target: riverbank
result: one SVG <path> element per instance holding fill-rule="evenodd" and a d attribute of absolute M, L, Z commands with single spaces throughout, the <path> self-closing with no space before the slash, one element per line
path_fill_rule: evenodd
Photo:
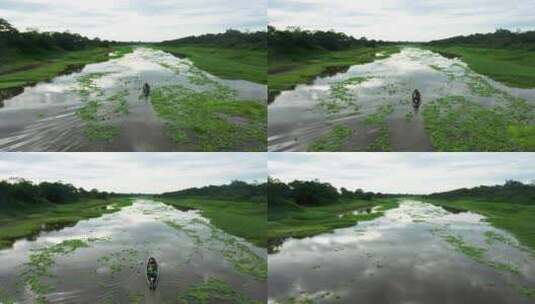
<path fill-rule="evenodd" d="M 459 211 L 469 211 L 477 213 L 487 217 L 487 221 L 496 227 L 506 230 L 514 235 L 522 244 L 535 250 L 535 223 L 533 220 L 535 217 L 535 206 L 532 205 L 520 204 L 509 202 L 488 202 L 483 200 L 469 199 L 440 200 L 436 199 L 423 199 L 427 202 L 438 206 L 442 206 L 446 208 L 452 208 Z"/>
<path fill-rule="evenodd" d="M 199 210 L 203 216 L 209 219 L 212 224 L 230 234 L 243 238 L 259 247 L 266 248 L 266 234 L 267 224 L 266 220 L 267 204 L 262 202 L 238 201 L 219 200 L 198 198 L 181 198 L 155 197 L 154 199 L 182 210 Z"/>
<path fill-rule="evenodd" d="M 289 90 L 300 84 L 308 83 L 316 77 L 326 74 L 327 75 L 345 71 L 352 65 L 368 63 L 380 59 L 386 58 L 400 51 L 400 47 L 395 46 L 372 48 L 368 47 L 352 48 L 347 50 L 337 51 L 319 51 L 291 54 L 276 54 L 269 56 L 268 84 L 269 88 L 269 96 L 272 98 L 283 90 Z"/>
<path fill-rule="evenodd" d="M 49 203 L 32 206 L 31 204 L 23 204 L 6 212 L 2 211 L 0 214 L 0 249 L 9 247 L 18 239 L 34 236 L 41 231 L 52 230 L 58 229 L 62 227 L 74 225 L 81 220 L 98 217 L 104 214 L 115 212 L 122 208 L 132 204 L 131 198 L 111 198 L 106 200 L 100 199 L 82 199 L 78 202 L 61 204 L 55 204 Z"/>
<path fill-rule="evenodd" d="M 155 299 L 159 302 L 199 302 L 251 303 L 265 298 L 265 285 L 267 266 L 264 250 L 260 250 L 216 228 L 197 213 L 187 214 L 160 201 L 140 197 L 133 200 L 133 205 L 108 215 L 77 223 L 74 227 L 46 233 L 1 252 L 0 261 L 3 266 L 0 271 L 0 280 L 4 295 L 0 292 L 0 302 L 10 303 L 31 298 L 40 303 L 53 303 L 57 301 L 56 294 L 64 294 L 65 290 L 77 290 L 76 294 L 69 297 L 71 302 L 101 302 L 103 293 L 107 295 L 104 300 L 115 303 L 145 303 Z M 166 282 L 177 288 L 160 288 L 151 291 L 147 290 L 145 266 L 149 256 L 155 257 L 162 267 Z"/>
<path fill-rule="evenodd" d="M 354 225 L 358 222 L 371 220 L 383 216 L 386 210 L 398 207 L 398 203 L 397 199 L 376 199 L 374 200 L 359 200 L 343 201 L 327 205 L 315 207 L 304 207 L 288 202 L 270 205 L 268 212 L 268 243 L 270 247 L 275 247 L 283 240 L 290 237 L 297 238 L 303 238 L 329 232 L 339 228 L 349 227 Z"/>
<path fill-rule="evenodd" d="M 467 64 L 468 68 L 458 65 L 457 68 L 464 69 L 464 79 L 442 68 L 435 66 L 433 68 L 446 74 L 452 80 L 457 78 L 466 82 L 473 96 L 454 94 L 447 95 L 425 104 L 422 113 L 426 129 L 436 151 L 533 151 L 534 147 L 535 129 L 532 122 L 535 109 L 528 99 L 513 95 L 497 87 L 479 74 L 482 74 L 512 87 L 529 88 L 535 87 L 535 56 L 524 50 L 516 50 L 464 47 L 423 47 L 440 54 L 445 57 L 450 58 L 458 57 Z M 477 98 L 493 98 L 497 105 L 488 106 L 477 102 Z"/>
<path fill-rule="evenodd" d="M 267 84 L 266 74 L 267 66 L 266 51 L 258 49 L 244 48 L 234 48 L 220 47 L 212 45 L 197 44 L 193 45 L 183 44 L 172 45 L 166 44 L 156 44 L 151 47 L 168 52 L 178 57 L 182 58 L 186 57 L 192 61 L 197 67 L 219 77 L 226 79 L 237 79 L 246 80 L 261 84 Z"/>
<path fill-rule="evenodd" d="M 60 75 L 80 70 L 87 64 L 105 61 L 110 59 L 117 58 L 133 51 L 133 48 L 128 46 L 121 46 L 106 48 L 102 47 L 88 48 L 83 50 L 67 52 L 63 51 L 59 52 L 54 52 L 38 53 L 30 55 L 24 55 L 14 56 L 13 60 L 7 63 L 3 63 L 0 69 L 0 100 L 9 98 L 21 92 L 23 87 L 33 85 L 41 81 L 46 81 Z"/>
<path fill-rule="evenodd" d="M 424 45 L 425 48 L 438 53 L 448 58 L 453 58 L 457 57 L 469 65 L 469 67 L 476 72 L 487 76 L 494 80 L 513 87 L 522 88 L 535 88 L 535 51 L 524 49 L 507 49 L 454 46 L 434 46 Z"/>

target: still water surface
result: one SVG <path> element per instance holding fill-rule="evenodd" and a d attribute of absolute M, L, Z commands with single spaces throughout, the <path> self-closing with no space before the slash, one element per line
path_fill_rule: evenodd
<path fill-rule="evenodd" d="M 505 303 L 531 303 L 535 301 L 522 294 L 519 288 L 535 288 L 535 257 L 532 252 L 518 243 L 514 237 L 505 231 L 494 228 L 487 223 L 481 215 L 468 212 L 452 213 L 433 205 L 417 201 L 403 201 L 398 208 L 387 211 L 384 217 L 368 222 L 362 222 L 350 228 L 338 229 L 334 233 L 324 234 L 304 239 L 289 239 L 282 244 L 277 253 L 269 254 L 269 303 L 413 303 L 472 303 L 476 304 Z M 447 240 L 453 237 L 465 245 L 484 249 L 483 259 L 477 260 L 465 254 Z M 508 266 L 499 270 L 496 265 Z M 498 240 L 495 235 L 503 237 Z"/>
<path fill-rule="evenodd" d="M 51 232 L 43 232 L 34 240 L 18 240 L 12 248 L 0 251 L 0 285 L 7 297 L 21 303 L 33 303 L 38 296 L 42 296 L 50 303 L 177 303 L 178 296 L 186 294 L 188 289 L 197 286 L 210 277 L 226 281 L 233 289 L 250 299 L 264 302 L 266 298 L 266 283 L 238 271 L 233 263 L 223 253 L 238 249 L 245 255 L 255 255 L 265 261 L 266 251 L 243 240 L 230 235 L 214 227 L 196 211 L 183 212 L 161 203 L 151 200 L 137 199 L 133 205 L 111 214 L 106 214 L 101 217 L 78 222 L 75 226 Z M 50 267 L 50 277 L 38 276 L 39 281 L 51 289 L 40 294 L 31 288 L 21 275 L 28 267 L 29 257 L 40 249 L 49 248 L 66 240 L 85 240 L 89 246 L 85 248 L 79 248 L 69 254 L 54 254 L 54 264 Z M 161 272 L 158 288 L 154 291 L 149 290 L 146 283 L 145 264 L 149 256 L 154 256 L 159 263 Z"/>
<path fill-rule="evenodd" d="M 535 102 L 535 89 L 519 89 L 508 87 L 470 70 L 465 63 L 458 59 L 450 59 L 430 51 L 408 47 L 386 59 L 378 60 L 372 63 L 352 66 L 345 72 L 333 76 L 319 77 L 310 84 L 298 85 L 295 89 L 282 92 L 268 107 L 269 151 L 306 151 L 311 143 L 332 129 L 333 125 L 342 124 L 353 129 L 353 134 L 340 150 L 347 151 L 370 151 L 370 146 L 377 138 L 379 130 L 377 126 L 366 124 L 365 119 L 383 106 L 393 107 L 393 112 L 386 118 L 392 151 L 429 151 L 433 150 L 420 113 L 414 113 L 410 100 L 413 90 L 417 89 L 421 92 L 423 105 L 441 97 L 459 95 L 464 96 L 469 100 L 487 106 L 492 106 L 504 99 L 500 92 L 490 92 L 490 96 L 481 96 L 481 92 L 474 92 L 482 83 L 511 96 L 521 97 L 530 102 Z M 328 98 L 333 85 L 353 78 L 360 78 L 366 80 L 347 85 L 348 92 L 347 96 L 353 103 L 334 112 L 326 111 L 323 105 Z"/>
<path fill-rule="evenodd" d="M 239 99 L 265 101 L 266 97 L 266 86 L 242 80 L 224 80 L 199 70 L 188 60 L 179 58 L 165 52 L 148 48 L 136 48 L 134 52 L 117 59 L 112 59 L 105 62 L 87 65 L 79 72 L 57 77 L 48 82 L 43 82 L 31 87 L 26 87 L 23 93 L 4 101 L 4 107 L 0 108 L 0 151 L 175 151 L 180 149 L 165 133 L 164 122 L 158 118 L 149 100 L 140 97 L 144 83 L 149 83 L 152 89 L 169 85 L 181 85 L 203 92 L 203 86 L 191 83 L 192 72 L 201 72 L 211 79 L 235 90 Z M 98 119 L 105 120 L 106 125 L 118 128 L 118 136 L 110 142 L 95 141 L 87 138 L 84 134 L 84 121 L 75 113 L 89 101 L 99 99 L 103 105 L 99 111 L 104 114 Z M 107 100 L 114 95 L 124 91 L 126 95 L 128 114 L 115 113 L 116 101 Z M 90 87 L 84 86 L 79 80 L 91 75 L 95 76 Z M 89 92 L 88 97 L 81 94 L 84 90 Z"/>

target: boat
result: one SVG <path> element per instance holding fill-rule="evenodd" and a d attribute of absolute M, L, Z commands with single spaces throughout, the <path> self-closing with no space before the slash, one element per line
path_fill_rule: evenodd
<path fill-rule="evenodd" d="M 146 276 L 147 274 L 147 283 L 149 287 L 149 289 L 154 290 L 156 289 L 157 285 L 158 285 L 160 272 L 159 267 L 155 258 L 151 257 L 147 260 Z"/>

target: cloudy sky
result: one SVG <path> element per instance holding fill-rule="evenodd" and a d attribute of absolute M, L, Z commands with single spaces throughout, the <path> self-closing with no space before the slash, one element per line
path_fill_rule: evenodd
<path fill-rule="evenodd" d="M 172 39 L 194 34 L 201 34 L 211 32 L 221 32 L 229 28 L 244 30 L 252 30 L 265 29 L 267 20 L 267 0 L 131 0 L 82 0 L 78 1 L 66 0 L 0 0 L 0 16 L 6 19 L 21 31 L 27 28 L 36 28 L 42 31 L 63 31 L 68 30 L 86 35 L 91 38 L 98 37 L 111 40 L 129 40 L 158 41 Z"/>
<path fill-rule="evenodd" d="M 7 179 L 11 177 L 21 177 L 35 182 L 48 181 L 64 181 L 87 189 L 96 188 L 100 190 L 119 192 L 158 193 L 211 184 L 224 184 L 236 179 L 253 182 L 254 181 L 265 182 L 267 174 L 266 161 L 267 155 L 263 153 L 0 153 L 0 179 Z"/>
<path fill-rule="evenodd" d="M 297 179 L 304 180 L 311 180 L 316 178 L 324 182 L 329 182 L 339 188 L 344 187 L 353 190 L 359 188 L 369 191 L 392 193 L 406 193 L 423 194 L 472 186 L 501 184 L 508 179 L 512 179 L 527 182 L 535 180 L 535 153 L 311 153 L 269 153 L 269 175 L 287 182 Z"/>
<path fill-rule="evenodd" d="M 324 30 L 333 29 L 351 34 L 357 37 L 365 36 L 369 38 L 388 40 L 424 41 L 477 32 L 491 32 L 498 28 L 517 29 L 535 29 L 535 0 L 426 0 L 383 0 L 369 1 L 359 0 L 355 1 L 339 0 L 268 0 L 269 10 L 269 23 L 277 27 L 298 26 L 309 29 Z"/>

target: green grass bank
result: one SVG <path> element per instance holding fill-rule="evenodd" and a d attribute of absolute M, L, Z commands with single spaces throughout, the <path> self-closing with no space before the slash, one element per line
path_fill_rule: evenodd
<path fill-rule="evenodd" d="M 515 48 L 510 49 L 506 48 L 489 48 L 455 45 L 449 46 L 424 46 L 428 49 L 441 54 L 447 58 L 457 57 L 469 65 L 469 67 L 476 72 L 487 76 L 494 80 L 513 87 L 524 88 L 535 88 L 535 54 L 534 50 Z"/>
<path fill-rule="evenodd" d="M 240 79 L 262 84 L 267 84 L 266 72 L 267 68 L 267 54 L 265 50 L 248 48 L 232 48 L 215 45 L 205 44 L 192 44 L 194 45 L 182 44 L 173 45 L 171 44 L 155 44 L 153 47 L 170 53 L 178 57 L 189 59 L 199 68 L 219 77 L 226 79 Z"/>
<path fill-rule="evenodd" d="M 289 90 L 299 84 L 308 83 L 316 77 L 322 75 L 327 75 L 347 70 L 352 65 L 368 63 L 380 59 L 384 59 L 400 51 L 400 48 L 396 46 L 386 46 L 382 47 L 360 47 L 337 51 L 328 51 L 324 50 L 308 51 L 301 50 L 294 53 L 278 53 L 269 55 L 268 83 L 270 96 L 273 96 L 284 90 Z"/>
<path fill-rule="evenodd" d="M 9 62 L 3 63 L 0 67 L 0 96 L 9 92 L 15 92 L 26 86 L 33 85 L 41 81 L 47 81 L 59 75 L 76 71 L 81 69 L 87 64 L 100 62 L 119 57 L 132 51 L 134 48 L 127 46 L 116 47 L 94 47 L 76 51 L 56 51 L 40 52 L 29 54 L 15 54 Z"/>
<path fill-rule="evenodd" d="M 67 226 L 73 225 L 81 220 L 98 217 L 104 214 L 115 212 L 124 207 L 132 204 L 132 199 L 128 198 L 110 198 L 106 200 L 102 199 L 82 199 L 77 202 L 62 204 L 45 203 L 33 205 L 25 203 L 17 204 L 12 209 L 0 211 L 0 249 L 9 247 L 18 239 L 33 236 L 44 230 L 52 230 Z"/>
<path fill-rule="evenodd" d="M 204 91 L 200 92 L 178 85 L 163 87 L 153 90 L 151 94 L 151 101 L 157 114 L 165 120 L 169 137 L 179 145 L 182 151 L 266 151 L 266 127 L 267 113 L 265 103 L 252 100 L 238 100 L 236 93 L 226 87 L 205 78 L 201 78 L 203 84 L 208 85 Z"/>
<path fill-rule="evenodd" d="M 483 200 L 471 199 L 454 199 L 450 200 L 440 199 L 423 199 L 427 202 L 439 206 L 443 206 L 447 208 L 454 208 L 458 210 L 475 212 L 487 217 L 488 222 L 497 228 L 506 230 L 514 235 L 522 244 L 535 250 L 535 217 L 535 205 L 521 204 L 510 202 L 491 202 Z"/>
<path fill-rule="evenodd" d="M 277 246 L 280 242 L 289 237 L 298 238 L 303 238 L 329 232 L 339 228 L 349 227 L 354 225 L 358 222 L 372 220 L 384 215 L 384 211 L 398 207 L 398 199 L 375 199 L 373 200 L 344 200 L 336 203 L 314 207 L 304 207 L 291 202 L 277 203 L 269 206 L 268 215 L 268 244 L 271 246 Z M 352 213 L 355 211 L 363 211 L 356 214 Z M 371 211 L 374 206 L 378 208 Z"/>
<path fill-rule="evenodd" d="M 267 224 L 266 220 L 267 204 L 260 202 L 241 201 L 217 200 L 210 198 L 205 199 L 201 197 L 187 198 L 155 197 L 154 199 L 175 207 L 175 208 L 183 210 L 195 209 L 200 211 L 202 215 L 210 220 L 212 224 L 230 234 L 243 238 L 259 247 L 266 248 L 266 234 Z"/>

